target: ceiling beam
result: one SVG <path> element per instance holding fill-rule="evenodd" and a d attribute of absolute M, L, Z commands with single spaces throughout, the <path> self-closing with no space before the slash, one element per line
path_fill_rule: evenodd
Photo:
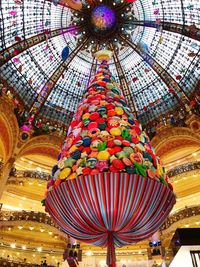
<path fill-rule="evenodd" d="M 186 98 L 189 103 L 190 99 L 188 95 L 184 92 L 183 88 L 179 86 L 179 85 L 173 77 L 151 56 L 148 54 L 144 52 L 141 52 L 139 48 L 129 40 L 124 37 L 121 35 L 120 34 L 121 39 L 125 42 L 146 62 L 150 65 L 150 66 L 157 74 L 167 86 L 169 88 L 173 89 L 175 93 L 179 93 Z M 178 102 L 181 103 L 180 99 L 177 94 L 175 94 L 175 98 L 176 97 Z"/>
<path fill-rule="evenodd" d="M 75 27 L 73 26 L 69 26 L 69 27 L 61 29 L 58 29 L 50 31 L 47 30 L 47 32 L 44 31 L 43 33 L 33 36 L 29 38 L 16 43 L 0 52 L 0 56 L 1 60 L 0 63 L 0 67 L 9 61 L 13 58 L 18 56 L 21 53 L 29 48 L 30 48 L 40 43 L 44 42 L 49 39 L 59 35 L 67 33 L 75 30 Z"/>
<path fill-rule="evenodd" d="M 74 58 L 83 47 L 85 45 L 89 38 L 87 36 L 71 53 L 67 59 L 61 63 L 53 73 L 49 79 L 45 84 L 42 89 L 33 102 L 33 103 L 30 109 L 30 112 L 32 112 L 35 114 L 35 118 L 36 118 L 40 111 L 43 106 L 44 106 L 45 102 L 55 86 L 57 82 L 63 73 Z"/>
<path fill-rule="evenodd" d="M 127 22 L 123 21 L 123 24 L 126 25 L 132 25 L 148 27 L 159 29 L 161 28 L 162 29 L 166 31 L 172 32 L 186 36 L 192 39 L 200 41 L 200 28 L 198 28 L 194 25 L 183 25 L 175 23 L 168 22 L 162 21 L 158 22 L 154 21 L 131 21 Z"/>

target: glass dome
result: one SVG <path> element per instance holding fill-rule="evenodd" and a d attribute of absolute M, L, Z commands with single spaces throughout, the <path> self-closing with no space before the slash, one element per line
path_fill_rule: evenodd
<path fill-rule="evenodd" d="M 88 14 L 103 4 L 104 0 L 82 1 L 82 10 L 75 10 L 67 5 L 64 1 L 48 0 L 2 0 L 1 6 L 0 23 L 1 32 L 0 71 L 1 82 L 6 81 L 13 89 L 16 95 L 24 104 L 28 112 L 34 112 L 38 118 L 42 118 L 62 124 L 67 125 L 71 118 L 84 91 L 95 71 L 97 63 L 92 53 L 102 48 L 113 49 L 114 57 L 110 64 L 110 69 L 120 83 L 129 104 L 142 124 L 146 126 L 164 114 L 172 112 L 176 108 L 181 108 L 185 100 L 188 104 L 192 100 L 191 95 L 199 77 L 200 21 L 200 6 L 198 0 L 179 0 L 175 1 L 169 0 L 138 0 L 131 3 L 117 0 L 113 1 L 109 0 L 105 2 L 116 14 L 117 25 L 113 21 L 115 30 L 111 27 L 112 34 L 106 38 L 101 38 L 92 33 L 90 29 L 92 23 L 88 23 Z M 68 59 L 63 61 L 61 57 L 62 51 L 67 46 L 70 52 Z"/>

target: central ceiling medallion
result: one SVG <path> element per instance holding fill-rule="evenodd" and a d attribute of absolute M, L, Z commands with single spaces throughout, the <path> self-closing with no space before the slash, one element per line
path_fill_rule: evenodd
<path fill-rule="evenodd" d="M 103 36 L 110 34 L 116 27 L 117 21 L 117 17 L 115 11 L 113 10 L 108 6 L 102 4 L 102 5 L 97 6 L 92 10 L 91 15 L 91 21 L 90 19 L 91 25 L 91 30 L 92 30 L 94 34 L 98 35 Z"/>

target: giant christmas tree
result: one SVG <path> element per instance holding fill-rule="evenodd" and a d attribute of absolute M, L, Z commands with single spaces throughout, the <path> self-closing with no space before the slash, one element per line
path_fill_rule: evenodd
<path fill-rule="evenodd" d="M 58 160 L 58 164 L 53 167 L 53 179 L 48 182 L 46 204 L 46 209 L 65 232 L 80 240 L 97 245 L 108 247 L 108 265 L 115 265 L 114 248 L 139 241 L 150 236 L 160 227 L 175 203 L 175 198 L 161 162 L 151 145 L 148 137 L 130 110 L 119 86 L 109 69 L 107 61 L 110 57 L 110 51 L 100 51 L 96 56 L 102 63 L 99 68 L 89 87 L 85 90 L 83 98 L 71 123 Z"/>

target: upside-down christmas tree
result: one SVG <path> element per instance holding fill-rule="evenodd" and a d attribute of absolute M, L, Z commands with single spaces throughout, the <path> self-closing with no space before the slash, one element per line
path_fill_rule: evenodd
<path fill-rule="evenodd" d="M 115 248 L 134 243 L 149 237 L 159 229 L 171 210 L 175 202 L 175 198 L 172 187 L 169 183 L 163 167 L 150 142 L 148 137 L 130 110 L 118 84 L 110 71 L 107 61 L 111 58 L 111 52 L 103 50 L 96 53 L 97 59 L 102 62 L 90 85 L 85 91 L 81 102 L 71 123 L 58 160 L 58 164 L 52 170 L 53 178 L 48 182 L 45 203 L 46 209 L 64 232 L 81 241 L 99 246 L 107 247 L 107 264 L 115 267 Z"/>

